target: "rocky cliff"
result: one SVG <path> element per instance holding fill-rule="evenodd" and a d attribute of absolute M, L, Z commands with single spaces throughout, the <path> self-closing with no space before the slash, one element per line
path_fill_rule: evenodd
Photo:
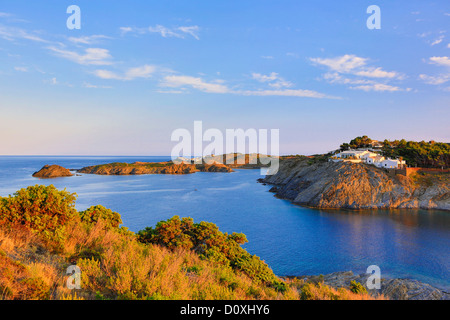
<path fill-rule="evenodd" d="M 58 165 L 46 165 L 37 172 L 36 172 L 31 176 L 38 178 L 48 178 L 65 177 L 74 175 L 70 172 L 70 170 L 65 168 Z"/>
<path fill-rule="evenodd" d="M 450 191 L 449 174 L 444 174 L 432 176 L 417 176 L 407 177 L 390 173 L 374 166 L 363 164 L 353 164 L 345 162 L 313 162 L 307 159 L 294 158 L 281 161 L 279 169 L 276 174 L 268 176 L 261 181 L 276 186 L 270 190 L 275 192 L 278 197 L 290 200 L 298 204 L 319 208 L 375 209 L 380 208 L 414 208 L 450 210 Z"/>
<path fill-rule="evenodd" d="M 196 172 L 232 172 L 232 169 L 222 164 L 217 163 L 209 165 L 207 164 L 175 164 L 171 162 L 162 162 L 158 163 L 144 162 L 136 162 L 131 164 L 127 163 L 113 163 L 93 166 L 85 167 L 77 171 L 78 173 L 105 175 L 129 175 L 152 174 L 188 174 Z"/>

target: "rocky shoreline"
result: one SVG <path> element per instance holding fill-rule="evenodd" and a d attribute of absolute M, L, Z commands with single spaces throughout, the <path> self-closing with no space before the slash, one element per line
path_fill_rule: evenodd
<path fill-rule="evenodd" d="M 322 162 L 312 163 L 307 159 L 287 159 L 280 162 L 280 166 L 276 174 L 267 176 L 258 181 L 275 186 L 271 190 L 277 197 L 289 200 L 296 204 L 323 209 L 397 209 L 404 208 L 450 210 L 450 186 L 448 174 L 438 175 L 408 177 L 400 175 L 393 175 L 383 169 L 364 164 L 355 164 L 344 162 Z"/>
<path fill-rule="evenodd" d="M 381 278 L 381 289 L 375 289 L 367 290 L 370 295 L 375 297 L 381 295 L 385 296 L 391 300 L 450 300 L 450 293 L 439 289 L 428 284 L 412 279 L 389 279 Z M 347 271 L 345 272 L 335 272 L 330 274 L 317 276 L 297 276 L 296 278 L 312 282 L 322 282 L 327 285 L 336 289 L 343 287 L 349 289 L 351 281 L 355 281 L 360 283 L 367 289 L 367 280 L 371 274 L 355 274 L 351 271 Z"/>

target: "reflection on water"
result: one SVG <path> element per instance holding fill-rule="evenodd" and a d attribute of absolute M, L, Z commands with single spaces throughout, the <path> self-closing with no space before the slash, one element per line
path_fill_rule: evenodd
<path fill-rule="evenodd" d="M 379 265 L 383 277 L 410 277 L 450 290 L 450 251 L 450 217 L 449 212 L 416 210 L 375 210 L 359 211 L 337 210 L 317 210 L 300 207 L 274 197 L 268 191 L 270 187 L 255 183 L 260 176 L 259 170 L 238 170 L 233 173 L 197 173 L 190 175 L 97 176 L 86 175 L 46 180 L 32 179 L 31 174 L 46 164 L 59 164 L 68 168 L 80 168 L 84 166 L 109 162 L 166 161 L 168 157 L 140 158 L 64 157 L 51 158 L 39 157 L 0 157 L 0 197 L 32 184 L 53 184 L 58 188 L 78 193 L 77 209 L 82 210 L 92 205 L 101 204 L 120 213 L 125 225 L 134 232 L 176 215 L 193 217 L 195 221 L 210 221 L 217 224 L 222 231 L 246 233 L 249 243 L 244 246 L 251 252 L 261 257 L 280 275 L 325 274 L 330 272 L 351 270 L 358 273 L 364 273 L 369 265 Z"/>

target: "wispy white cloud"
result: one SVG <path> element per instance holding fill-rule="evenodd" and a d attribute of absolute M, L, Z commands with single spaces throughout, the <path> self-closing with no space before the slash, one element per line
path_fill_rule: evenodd
<path fill-rule="evenodd" d="M 4 18 L 11 17 L 12 15 L 11 13 L 1 12 L 0 13 L 0 18 Z"/>
<path fill-rule="evenodd" d="M 51 77 L 53 78 L 43 80 L 44 83 L 49 84 L 55 86 L 60 86 L 73 87 L 73 85 L 67 82 L 62 82 L 58 81 L 56 77 Z"/>
<path fill-rule="evenodd" d="M 133 32 L 133 28 L 131 27 L 120 27 L 119 30 L 120 30 L 122 35 L 124 35 L 129 32 Z"/>
<path fill-rule="evenodd" d="M 161 25 L 157 25 L 153 27 L 148 27 L 148 32 L 153 33 L 158 33 L 163 37 L 167 38 L 168 37 L 177 37 L 181 38 L 183 37 L 182 34 L 178 33 L 171 29 L 163 26 Z"/>
<path fill-rule="evenodd" d="M 181 75 L 169 75 L 164 77 L 163 81 L 159 84 L 163 87 L 179 88 L 188 86 L 203 92 L 214 93 L 228 93 L 230 92 L 229 88 L 225 85 L 221 83 L 213 82 L 207 82 L 202 79 L 198 77 L 187 76 Z"/>
<path fill-rule="evenodd" d="M 21 72 L 28 72 L 28 68 L 27 67 L 23 67 L 19 66 L 18 67 L 14 67 L 15 70 Z"/>
<path fill-rule="evenodd" d="M 441 67 L 444 67 L 444 73 L 441 73 L 437 75 L 429 75 L 423 74 L 419 75 L 419 79 L 423 81 L 428 84 L 435 85 L 440 85 L 450 81 L 450 57 L 444 56 L 434 56 L 429 58 L 429 62 L 430 64 L 434 64 Z"/>
<path fill-rule="evenodd" d="M 373 80 L 368 79 L 364 79 L 352 78 L 345 77 L 336 72 L 334 73 L 328 73 L 324 75 L 324 79 L 331 83 L 343 84 L 348 85 L 350 89 L 366 91 L 367 92 L 371 91 L 380 92 L 389 91 L 387 92 L 404 91 L 406 90 L 397 86 L 392 86 L 387 84 L 379 83 Z M 407 88 L 406 91 L 411 91 Z"/>
<path fill-rule="evenodd" d="M 166 27 L 162 25 L 155 25 L 157 26 L 152 26 L 145 28 L 129 27 L 120 27 L 121 34 L 124 35 L 130 33 L 142 34 L 155 33 L 160 34 L 162 37 L 167 38 L 173 37 L 180 38 L 184 39 L 188 35 L 198 40 L 200 39 L 199 36 L 200 27 L 195 25 L 193 26 Z"/>
<path fill-rule="evenodd" d="M 364 79 L 358 79 L 345 77 L 340 74 L 336 72 L 331 72 L 323 75 L 323 77 L 327 82 L 337 84 L 347 84 L 345 85 L 355 84 L 359 85 L 366 84 L 372 84 L 376 83 L 372 80 Z"/>
<path fill-rule="evenodd" d="M 88 45 L 93 44 L 99 42 L 99 40 L 104 39 L 110 39 L 112 38 L 104 35 L 91 35 L 91 36 L 71 37 L 68 38 L 69 41 L 76 44 L 84 44 Z"/>
<path fill-rule="evenodd" d="M 178 27 L 177 29 L 182 32 L 190 35 L 195 38 L 195 39 L 200 40 L 198 35 L 199 29 L 199 27 L 197 26 L 187 26 L 189 27 L 181 26 L 183 27 Z"/>
<path fill-rule="evenodd" d="M 352 55 L 346 54 L 346 55 L 334 58 L 311 58 L 310 60 L 314 63 L 326 66 L 332 70 L 341 73 L 349 73 L 354 70 L 358 68 L 366 65 L 368 59 Z"/>
<path fill-rule="evenodd" d="M 445 37 L 446 36 L 442 35 L 438 37 L 438 38 L 431 42 L 431 46 L 433 46 L 441 43 Z"/>
<path fill-rule="evenodd" d="M 160 84 L 161 87 L 181 88 L 189 87 L 204 92 L 222 94 L 230 94 L 248 96 L 275 96 L 298 97 L 320 98 L 339 99 L 339 97 L 333 97 L 325 94 L 310 90 L 296 89 L 271 89 L 249 90 L 234 90 L 225 85 L 222 81 L 216 80 L 208 82 L 198 77 L 185 76 L 181 75 L 172 75 L 168 76 L 165 76 L 163 80 Z M 259 74 L 255 74 L 255 77 L 263 81 L 261 82 L 272 81 L 278 79 L 277 74 L 271 74 L 267 76 Z"/>
<path fill-rule="evenodd" d="M 152 76 L 152 74 L 156 72 L 156 67 L 151 65 L 145 65 L 140 67 L 130 68 L 125 71 L 123 75 L 118 73 L 107 70 L 94 70 L 94 75 L 102 79 L 111 80 L 121 80 L 128 81 L 140 78 L 148 78 Z"/>
<path fill-rule="evenodd" d="M 367 66 L 368 59 L 349 54 L 334 58 L 312 58 L 310 59 L 313 63 L 326 66 L 332 70 L 340 73 L 351 74 L 359 76 L 374 78 L 400 78 L 403 76 L 397 72 L 393 71 L 386 71 L 379 67 L 371 67 Z"/>
<path fill-rule="evenodd" d="M 31 41 L 44 43 L 48 43 L 48 41 L 44 39 L 35 33 L 31 33 L 27 31 L 20 28 L 13 27 L 9 27 L 0 25 L 0 37 L 6 40 L 10 41 L 14 41 L 20 39 L 30 40 Z"/>
<path fill-rule="evenodd" d="M 97 48 L 89 48 L 85 49 L 84 54 L 79 53 L 74 51 L 66 50 L 52 46 L 47 48 L 58 56 L 76 63 L 83 65 L 110 65 L 114 63 L 111 61 L 112 57 L 107 49 Z"/>
<path fill-rule="evenodd" d="M 286 56 L 295 58 L 299 58 L 299 55 L 297 53 L 289 52 L 285 54 L 287 55 Z"/>
<path fill-rule="evenodd" d="M 402 80 L 406 77 L 399 72 L 393 71 L 388 71 L 384 70 L 380 67 L 374 67 L 369 65 L 369 59 L 353 55 L 348 54 L 333 58 L 312 58 L 310 59 L 314 64 L 328 67 L 332 72 L 327 73 L 322 77 L 328 82 L 334 84 L 341 84 L 346 85 L 351 89 L 362 90 L 367 92 L 371 91 L 380 92 L 410 91 L 410 89 L 403 89 L 397 86 L 390 85 L 384 82 L 392 80 Z M 380 83 L 379 81 L 383 81 L 384 83 Z"/>
<path fill-rule="evenodd" d="M 443 74 L 436 76 L 432 76 L 424 74 L 420 74 L 419 77 L 419 79 L 423 80 L 425 83 L 433 85 L 440 85 L 450 80 L 450 74 Z"/>
<path fill-rule="evenodd" d="M 252 73 L 252 78 L 260 82 L 264 83 L 268 83 L 269 86 L 276 89 L 287 88 L 294 86 L 291 82 L 287 81 L 281 77 L 280 77 L 278 73 L 273 72 L 268 75 L 264 75 L 259 73 Z"/>
<path fill-rule="evenodd" d="M 158 90 L 155 92 L 166 94 L 183 94 L 188 93 L 187 91 L 182 88 L 183 89 L 177 90 Z"/>
<path fill-rule="evenodd" d="M 398 87 L 380 83 L 376 83 L 374 84 L 363 85 L 357 86 L 351 86 L 350 89 L 362 90 L 367 92 L 372 91 L 383 92 L 387 91 L 390 92 L 403 91 L 405 90 Z M 412 89 L 408 88 L 406 91 L 410 91 Z"/>
<path fill-rule="evenodd" d="M 149 65 L 144 65 L 144 66 L 132 68 L 128 69 L 125 74 L 125 78 L 128 79 L 143 78 L 147 78 L 151 76 L 155 71 L 156 67 Z"/>
<path fill-rule="evenodd" d="M 278 74 L 274 72 L 272 72 L 272 73 L 268 75 L 264 75 L 257 73 L 252 73 L 252 78 L 260 82 L 266 82 L 273 81 L 278 79 Z"/>
<path fill-rule="evenodd" d="M 340 99 L 339 97 L 335 97 L 331 96 L 318 92 L 310 90 L 296 89 L 286 89 L 282 90 L 258 90 L 250 91 L 252 90 L 243 91 L 239 91 L 235 93 L 250 96 L 277 96 L 296 97 L 319 98 L 336 99 Z"/>
<path fill-rule="evenodd" d="M 396 78 L 400 79 L 404 77 L 397 72 L 391 71 L 390 72 L 382 70 L 383 69 L 379 67 L 377 68 L 368 68 L 358 71 L 354 72 L 354 75 L 372 78 L 387 78 L 391 79 Z"/>
<path fill-rule="evenodd" d="M 102 79 L 111 80 L 124 80 L 124 78 L 116 73 L 108 70 L 96 70 L 92 73 L 96 76 Z"/>
<path fill-rule="evenodd" d="M 424 38 L 430 35 L 432 33 L 430 32 L 424 32 L 416 35 L 419 36 L 417 37 Z"/>
<path fill-rule="evenodd" d="M 440 57 L 434 56 L 432 57 L 429 58 L 429 59 L 432 63 L 443 66 L 450 67 L 450 57 L 444 56 Z"/>
<path fill-rule="evenodd" d="M 104 86 L 94 85 L 90 83 L 86 82 L 84 82 L 83 85 L 84 88 L 94 88 L 109 89 L 113 87 L 110 86 Z"/>

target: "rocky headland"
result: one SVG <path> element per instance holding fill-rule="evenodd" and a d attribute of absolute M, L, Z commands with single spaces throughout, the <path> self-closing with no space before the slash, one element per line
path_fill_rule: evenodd
<path fill-rule="evenodd" d="M 39 171 L 34 173 L 32 176 L 38 178 L 49 178 L 66 177 L 73 176 L 73 175 L 70 171 L 70 170 L 58 165 L 45 165 L 44 167 L 39 170 Z"/>
<path fill-rule="evenodd" d="M 220 163 L 208 164 L 187 164 L 183 163 L 179 164 L 175 164 L 170 161 L 168 162 L 160 162 L 156 163 L 150 162 L 120 163 L 112 163 L 85 167 L 76 171 L 80 173 L 103 175 L 131 175 L 154 174 L 189 174 L 197 172 L 232 172 L 233 170 L 229 167 Z"/>
<path fill-rule="evenodd" d="M 267 156 L 256 154 L 246 154 L 233 153 L 229 154 L 213 156 L 208 156 L 202 159 L 201 163 L 196 163 L 190 160 L 180 160 L 181 163 L 171 161 L 163 162 L 156 162 L 112 163 L 85 167 L 76 171 L 80 173 L 106 175 L 129 175 L 152 174 L 189 174 L 197 172 L 233 172 L 233 169 L 256 169 L 267 165 L 267 161 L 261 161 L 262 158 Z"/>
<path fill-rule="evenodd" d="M 408 177 L 369 165 L 359 163 L 316 161 L 306 158 L 291 158 L 280 161 L 280 165 L 277 174 L 269 175 L 258 181 L 275 186 L 271 190 L 277 197 L 290 200 L 294 203 L 315 208 L 330 209 L 338 208 L 353 209 L 388 209 L 405 208 L 428 209 L 450 210 L 450 174 L 446 173 L 440 174 L 418 174 Z"/>

